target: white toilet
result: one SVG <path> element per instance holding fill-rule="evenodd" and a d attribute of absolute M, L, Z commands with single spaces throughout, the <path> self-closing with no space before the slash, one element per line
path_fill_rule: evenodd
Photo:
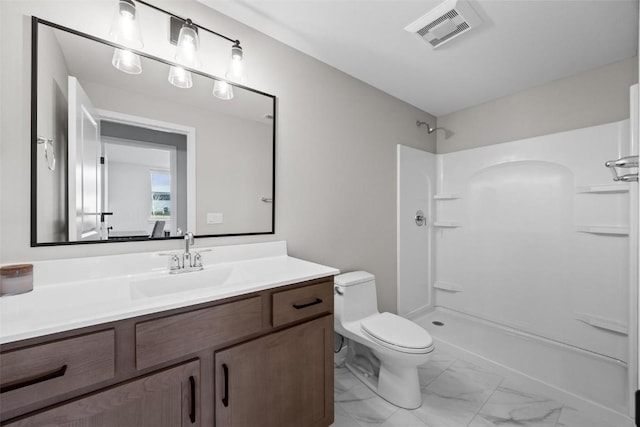
<path fill-rule="evenodd" d="M 335 276 L 335 295 L 334 299 L 335 331 L 350 340 L 346 362 L 347 368 L 364 383 L 384 399 L 397 406 L 408 409 L 420 408 L 422 402 L 417 367 L 427 362 L 434 349 L 433 339 L 428 332 L 411 321 L 391 313 L 378 313 L 377 300 L 374 275 L 363 271 L 356 271 Z"/>

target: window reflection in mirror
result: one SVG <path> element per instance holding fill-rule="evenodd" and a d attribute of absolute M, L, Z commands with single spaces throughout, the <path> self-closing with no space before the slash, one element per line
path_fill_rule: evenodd
<path fill-rule="evenodd" d="M 32 245 L 92 241 L 114 241 L 178 237 L 188 230 L 199 236 L 216 236 L 273 233 L 274 135 L 275 96 L 236 86 L 232 100 L 220 100 L 211 95 L 215 79 L 193 72 L 193 86 L 189 89 L 177 88 L 167 82 L 170 63 L 141 55 L 143 73 L 136 75 L 123 73 L 111 66 L 113 46 L 91 37 L 33 18 L 38 33 L 33 46 L 37 51 L 37 62 L 33 68 L 35 126 L 32 130 L 32 175 Z M 52 171 L 45 155 L 45 145 L 34 143 L 38 136 L 52 139 L 57 163 Z"/>

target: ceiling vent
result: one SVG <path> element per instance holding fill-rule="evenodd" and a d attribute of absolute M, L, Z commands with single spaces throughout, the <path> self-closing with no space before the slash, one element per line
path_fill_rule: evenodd
<path fill-rule="evenodd" d="M 429 43 L 432 47 L 436 48 L 450 41 L 477 26 L 482 22 L 480 18 L 467 1 L 463 0 L 447 0 L 439 5 L 423 16 L 405 27 L 406 31 L 414 33 L 419 37 Z"/>

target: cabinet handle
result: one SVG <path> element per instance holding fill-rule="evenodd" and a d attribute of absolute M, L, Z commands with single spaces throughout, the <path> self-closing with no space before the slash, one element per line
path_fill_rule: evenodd
<path fill-rule="evenodd" d="M 222 398 L 222 402 L 224 406 L 224 407 L 228 407 L 229 403 L 229 373 L 228 366 L 225 364 L 222 365 L 223 370 L 224 382 L 224 393 Z"/>
<path fill-rule="evenodd" d="M 303 304 L 293 304 L 293 307 L 296 309 L 302 309 L 311 306 L 319 304 L 323 302 L 323 300 L 319 298 L 316 298 L 315 300 L 309 303 Z"/>
<path fill-rule="evenodd" d="M 43 382 L 59 377 L 64 376 L 67 369 L 67 365 L 63 365 L 62 367 L 23 379 L 7 383 L 1 386 L 0 387 L 0 394 Z"/>
<path fill-rule="evenodd" d="M 194 375 L 189 377 L 190 387 L 190 392 L 191 396 L 190 405 L 190 410 L 189 417 L 192 424 L 195 423 L 196 419 L 196 387 Z"/>

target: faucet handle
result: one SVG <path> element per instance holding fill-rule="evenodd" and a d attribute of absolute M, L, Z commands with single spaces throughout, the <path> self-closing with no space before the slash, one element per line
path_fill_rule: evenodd
<path fill-rule="evenodd" d="M 181 267 L 180 262 L 180 258 L 177 254 L 173 253 L 159 253 L 160 256 L 166 256 L 170 257 L 169 260 L 169 268 L 170 272 L 174 272 L 180 270 Z"/>
<path fill-rule="evenodd" d="M 193 258 L 193 267 L 196 268 L 201 268 L 203 267 L 202 263 L 201 254 L 198 252 L 196 252 Z"/>

